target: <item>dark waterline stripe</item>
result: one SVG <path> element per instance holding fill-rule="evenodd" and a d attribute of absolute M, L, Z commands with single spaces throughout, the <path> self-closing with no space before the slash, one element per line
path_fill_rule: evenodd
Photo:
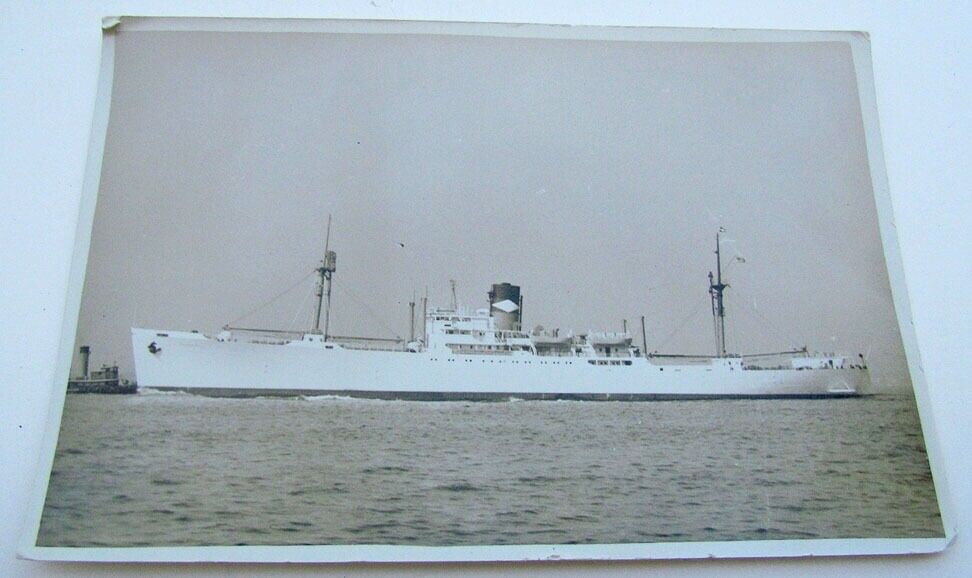
<path fill-rule="evenodd" d="M 207 397 L 230 398 L 325 396 L 329 395 L 361 399 L 372 399 L 392 401 L 451 401 L 500 402 L 512 399 L 524 400 L 559 401 L 666 401 L 689 400 L 778 399 L 823 399 L 863 397 L 867 394 L 842 392 L 810 394 L 609 394 L 530 393 L 508 392 L 429 392 L 282 389 L 202 388 L 168 387 L 152 387 L 153 390 L 188 393 Z"/>

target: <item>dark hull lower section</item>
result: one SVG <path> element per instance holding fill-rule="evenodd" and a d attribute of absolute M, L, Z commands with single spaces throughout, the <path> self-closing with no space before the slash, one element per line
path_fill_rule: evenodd
<path fill-rule="evenodd" d="M 323 390 L 277 389 L 203 388 L 159 387 L 151 389 L 163 391 L 178 391 L 210 397 L 235 398 L 274 397 L 333 396 L 365 399 L 415 401 L 451 401 L 504 402 L 512 399 L 525 400 L 547 400 L 551 401 L 564 400 L 587 401 L 659 401 L 725 399 L 821 399 L 861 397 L 863 395 L 855 392 L 837 392 L 822 394 L 581 394 L 535 393 L 469 392 L 422 392 Z"/>
<path fill-rule="evenodd" d="M 79 381 L 70 381 L 67 388 L 67 393 L 83 393 L 106 394 L 133 394 L 137 393 L 137 385 L 128 383 L 87 383 Z"/>

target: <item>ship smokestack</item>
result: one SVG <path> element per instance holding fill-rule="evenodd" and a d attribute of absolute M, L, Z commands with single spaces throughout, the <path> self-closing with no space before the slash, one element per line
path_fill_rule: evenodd
<path fill-rule="evenodd" d="M 489 310 L 490 314 L 495 320 L 495 329 L 506 331 L 519 330 L 522 324 L 522 297 L 520 293 L 520 287 L 509 283 L 493 284 L 488 294 L 490 306 Z"/>
<path fill-rule="evenodd" d="M 89 377 L 89 363 L 90 347 L 86 345 L 80 346 L 79 350 L 82 369 L 82 375 L 85 380 Z"/>

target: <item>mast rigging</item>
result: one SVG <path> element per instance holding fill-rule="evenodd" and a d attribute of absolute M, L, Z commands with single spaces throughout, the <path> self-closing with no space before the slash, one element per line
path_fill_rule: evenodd
<path fill-rule="evenodd" d="M 336 268 L 336 252 L 329 250 L 329 243 L 331 224 L 331 215 L 329 215 L 326 236 L 324 257 L 316 271 L 319 276 L 316 295 L 318 299 L 317 301 L 313 333 L 321 333 L 320 326 L 322 306 L 324 310 L 324 326 L 323 335 L 325 342 L 328 338 L 332 283 L 332 278 Z"/>
<path fill-rule="evenodd" d="M 721 275 L 721 257 L 720 234 L 726 230 L 720 227 L 716 235 L 716 276 L 710 271 L 708 275 L 710 285 L 709 290 L 712 303 L 712 310 L 715 329 L 716 353 L 718 357 L 726 357 L 724 291 L 728 286 L 728 284 L 723 283 Z"/>

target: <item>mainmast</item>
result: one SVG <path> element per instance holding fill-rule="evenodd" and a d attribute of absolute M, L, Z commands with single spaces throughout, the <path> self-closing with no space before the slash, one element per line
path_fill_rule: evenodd
<path fill-rule="evenodd" d="M 721 226 L 716 236 L 716 248 L 715 252 L 717 264 L 717 269 L 715 277 L 711 271 L 708 275 L 710 286 L 709 290 L 712 302 L 712 309 L 715 329 L 716 351 L 718 357 L 726 357 L 725 326 L 725 315 L 724 298 L 723 294 L 728 285 L 722 282 L 721 273 L 721 258 L 720 235 L 724 230 Z"/>
<path fill-rule="evenodd" d="M 322 306 L 324 310 L 324 326 L 323 335 L 325 342 L 328 338 L 330 305 L 331 299 L 332 277 L 336 269 L 336 252 L 329 250 L 329 241 L 331 225 L 331 217 L 329 214 L 328 219 L 324 257 L 320 265 L 316 270 L 319 276 L 316 295 L 318 299 L 317 301 L 314 327 L 313 332 L 320 333 L 320 325 Z"/>

